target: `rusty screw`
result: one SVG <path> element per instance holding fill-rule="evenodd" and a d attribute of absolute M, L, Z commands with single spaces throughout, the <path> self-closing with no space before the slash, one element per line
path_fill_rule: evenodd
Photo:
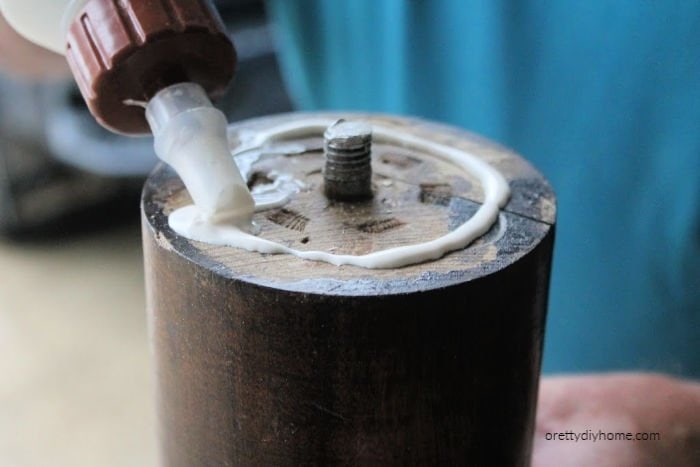
<path fill-rule="evenodd" d="M 356 121 L 346 121 L 341 119 L 328 127 L 324 134 L 325 142 L 325 166 L 323 171 L 324 179 L 324 193 L 329 199 L 339 201 L 357 201 L 372 198 L 371 176 L 372 178 L 371 156 L 372 129 L 368 123 Z"/>

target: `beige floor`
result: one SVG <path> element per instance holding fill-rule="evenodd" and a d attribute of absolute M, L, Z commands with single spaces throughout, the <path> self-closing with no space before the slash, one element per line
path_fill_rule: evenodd
<path fill-rule="evenodd" d="M 0 240 L 0 467 L 71 466 L 149 466 L 154 464 L 155 454 L 151 384 L 147 342 L 139 229 L 135 224 L 106 232 L 37 243 L 21 244 Z"/>

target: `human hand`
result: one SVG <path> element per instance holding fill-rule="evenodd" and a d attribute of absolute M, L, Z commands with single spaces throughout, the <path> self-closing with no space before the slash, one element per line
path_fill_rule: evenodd
<path fill-rule="evenodd" d="M 567 466 L 629 467 L 652 466 L 700 466 L 700 383 L 679 380 L 659 375 L 639 373 L 615 373 L 543 378 L 540 387 L 532 467 Z M 659 433 L 659 440 L 609 440 L 605 439 L 591 440 L 601 431 L 608 437 L 607 433 L 630 433 L 634 439 L 638 433 L 644 437 L 653 438 L 653 433 Z M 574 438 L 590 429 L 588 440 Z M 553 433 L 565 433 L 564 437 Z"/>
<path fill-rule="evenodd" d="M 0 13 L 0 72 L 22 77 L 46 80 L 62 78 L 69 76 L 69 71 L 65 58 L 38 46 L 20 36 L 5 20 Z"/>

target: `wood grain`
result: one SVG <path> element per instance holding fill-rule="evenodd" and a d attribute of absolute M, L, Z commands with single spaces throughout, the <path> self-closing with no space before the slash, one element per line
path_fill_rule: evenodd
<path fill-rule="evenodd" d="M 190 201 L 178 178 L 164 166 L 157 169 L 148 180 L 143 195 L 143 228 L 151 336 L 158 379 L 159 414 L 163 457 L 165 465 L 301 465 L 362 464 L 527 465 L 529 461 L 554 230 L 555 202 L 550 186 L 527 162 L 504 148 L 459 130 L 410 119 L 364 114 L 363 118 L 469 151 L 493 164 L 506 175 L 514 194 L 492 230 L 465 249 L 432 262 L 391 270 L 373 270 L 306 261 L 286 255 L 266 255 L 190 241 L 176 235 L 167 225 L 167 214 Z M 306 183 L 306 189 L 281 210 L 255 214 L 262 236 L 301 249 L 322 249 L 357 254 L 435 238 L 465 222 L 478 208 L 483 195 L 477 181 L 453 166 L 406 148 L 379 144 L 373 145 L 374 199 L 360 203 L 331 203 L 322 196 L 319 139 L 298 140 L 310 150 L 301 154 L 280 153 L 256 165 L 255 171 L 262 180 L 273 169 L 292 173 Z M 252 132 L 301 115 L 293 114 L 246 121 L 230 129 L 233 145 L 241 128 Z"/>

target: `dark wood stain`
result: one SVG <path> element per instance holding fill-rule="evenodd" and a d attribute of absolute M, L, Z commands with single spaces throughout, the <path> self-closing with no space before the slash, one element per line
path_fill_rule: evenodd
<path fill-rule="evenodd" d="M 452 188 L 449 184 L 441 183 L 422 183 L 420 187 L 419 199 L 421 203 L 432 204 L 443 206 L 449 206 L 453 193 Z"/>
<path fill-rule="evenodd" d="M 305 229 L 309 219 L 303 215 L 290 209 L 282 208 L 271 212 L 266 216 L 268 220 L 281 226 L 296 231 L 303 232 Z"/>
<path fill-rule="evenodd" d="M 363 232 L 368 233 L 380 233 L 395 229 L 406 224 L 400 220 L 396 218 L 388 218 L 386 219 L 374 219 L 357 225 L 357 229 Z"/>
<path fill-rule="evenodd" d="M 298 273 L 293 279 L 275 279 L 271 256 L 235 252 L 237 261 L 253 260 L 258 275 L 242 274 L 236 261 L 225 264 L 211 256 L 210 251 L 174 234 L 169 228 L 163 202 L 172 192 L 172 173 L 161 167 L 149 178 L 143 194 L 142 217 L 150 336 L 157 379 L 157 403 L 162 463 L 167 466 L 424 465 L 483 465 L 526 466 L 530 463 L 554 230 L 554 225 L 504 211 L 508 226 L 503 238 L 483 249 L 467 249 L 441 261 L 452 269 L 438 272 L 431 264 L 398 270 L 391 279 L 370 270 L 350 279 L 337 272 L 335 277 L 320 276 L 316 264 L 288 259 Z M 301 231 L 309 220 L 294 210 L 282 209 L 268 214 L 280 225 Z M 426 203 L 448 195 L 445 187 L 426 187 Z M 380 219 L 363 227 L 370 230 L 393 224 L 392 219 Z M 523 208 L 528 215 L 546 204 L 539 201 Z M 472 256 L 487 250 L 493 255 L 488 259 Z M 509 177 L 535 177 L 516 173 Z"/>

